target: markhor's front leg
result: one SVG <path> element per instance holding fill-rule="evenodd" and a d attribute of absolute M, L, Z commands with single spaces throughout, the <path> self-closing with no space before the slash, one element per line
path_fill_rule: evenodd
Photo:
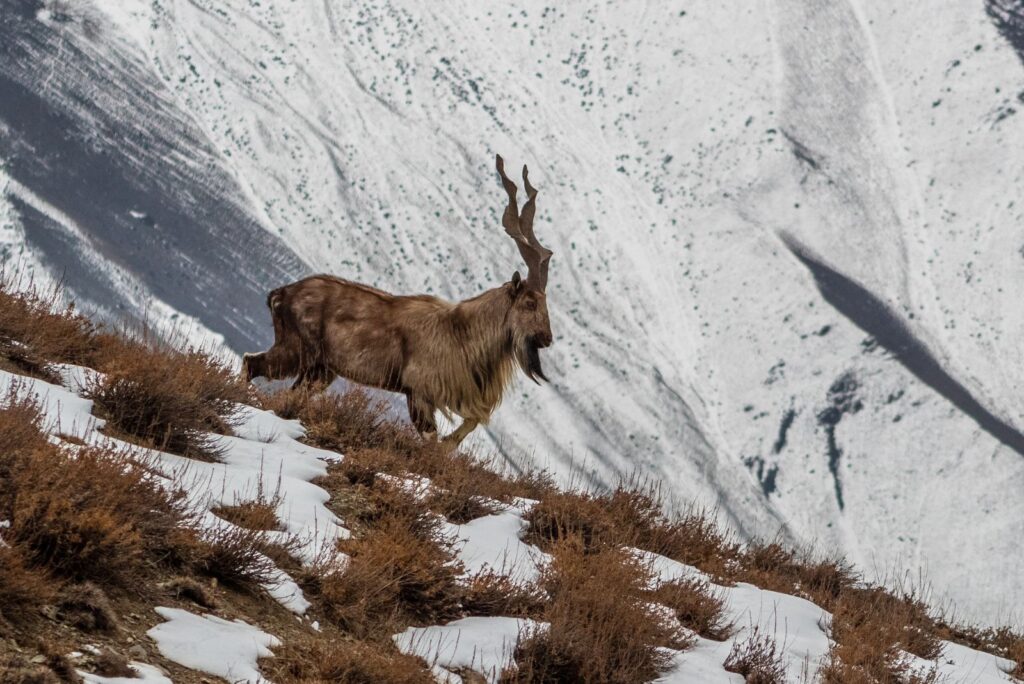
<path fill-rule="evenodd" d="M 460 426 L 443 440 L 444 443 L 456 447 L 479 425 L 479 421 L 470 419 L 464 419 Z"/>

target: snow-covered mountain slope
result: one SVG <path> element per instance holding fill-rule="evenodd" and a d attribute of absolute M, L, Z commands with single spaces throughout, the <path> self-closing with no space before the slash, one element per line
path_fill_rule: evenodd
<path fill-rule="evenodd" d="M 41 273 L 64 274 L 72 292 L 99 310 L 181 312 L 240 352 L 266 344 L 271 331 L 263 300 L 266 290 L 308 271 L 329 271 L 394 291 L 464 298 L 506 280 L 522 264 L 500 228 L 501 193 L 492 168 L 494 152 L 530 167 L 540 194 L 537 234 L 555 251 L 548 294 L 557 343 L 544 355 L 552 386 L 518 386 L 486 433 L 506 452 L 524 449 L 562 473 L 580 469 L 599 483 L 636 471 L 659 482 L 679 500 L 713 502 L 742 534 L 775 534 L 839 549 L 867 570 L 921 569 L 969 615 L 994 619 L 1024 602 L 1024 496 L 1024 361 L 1022 213 L 1015 196 L 1022 174 L 1024 75 L 1024 9 L 1017 0 L 964 3 L 781 0 L 759 3 L 624 2 L 608 3 L 299 3 L 271 0 L 40 3 L 3 0 L 0 23 L 0 151 L 5 177 L 0 223 L 7 252 Z"/>
<path fill-rule="evenodd" d="M 223 456 L 220 462 L 200 461 L 125 442 L 104 433 L 108 422 L 96 416 L 94 400 L 82 396 L 104 376 L 91 368 L 57 363 L 49 367 L 60 379 L 60 385 L 0 369 L 0 393 L 11 405 L 28 400 L 40 406 L 40 426 L 57 444 L 86 444 L 127 453 L 165 488 L 183 493 L 202 535 L 214 539 L 244 530 L 217 514 L 241 501 L 264 501 L 264 483 L 276 477 L 272 507 L 284 529 L 262 531 L 264 540 L 288 544 L 310 572 L 331 575 L 332 559 L 350 561 L 335 545 L 352 534 L 327 505 L 335 491 L 320 488 L 329 466 L 344 463 L 346 456 L 301 442 L 308 433 L 300 421 L 283 419 L 269 411 L 236 404 L 234 435 L 209 434 Z M 726 663 L 754 643 L 773 644 L 768 660 L 779 668 L 776 681 L 797 684 L 821 681 L 821 669 L 837 662 L 832 648 L 836 640 L 848 639 L 829 611 L 804 597 L 765 589 L 743 582 L 723 586 L 699 569 L 647 550 L 626 548 L 650 590 L 680 582 L 694 582 L 709 599 L 721 602 L 721 623 L 730 625 L 727 636 L 702 637 L 670 606 L 654 604 L 647 618 L 675 624 L 688 643 L 682 650 L 667 649 L 668 660 L 657 683 L 741 684 L 745 679 Z M 267 682 L 259 666 L 288 642 L 267 631 L 265 623 L 274 619 L 272 611 L 253 609 L 252 601 L 262 593 L 250 594 L 246 619 L 225 620 L 225 606 L 203 615 L 181 607 L 151 606 L 162 621 L 145 632 L 164 662 L 142 648 L 140 655 L 149 661 L 129 663 L 139 677 L 109 677 L 78 670 L 88 684 L 166 684 L 172 681 L 164 667 L 170 663 L 239 684 Z M 533 618 L 472 614 L 440 624 L 408 627 L 390 638 L 400 652 L 419 657 L 438 683 L 453 684 L 474 681 L 499 682 L 505 669 L 516 666 L 517 643 L 559 627 Z M 439 515 L 440 531 L 461 571 L 458 581 L 470 584 L 481 577 L 501 576 L 513 587 L 550 586 L 546 572 L 561 572 L 556 558 L 523 539 L 531 525 L 527 516 L 543 501 L 517 497 L 509 504 L 478 496 L 495 509 L 458 525 Z M 1015 661 L 937 638 L 938 655 L 925 659 L 900 650 L 893 657 L 923 679 L 972 684 L 1008 684 Z M 262 586 L 268 598 L 281 604 L 308 631 L 319 633 L 323 607 L 310 602 L 294 579 L 264 556 L 269 568 Z M 426 477 L 375 474 L 409 497 L 424 503 L 443 489 Z M 100 645 L 85 644 L 67 656 L 77 666 L 85 654 L 101 655 Z M 634 589 L 624 586 L 621 591 L 628 597 Z M 0 520 L 0 532 L 11 523 Z"/>

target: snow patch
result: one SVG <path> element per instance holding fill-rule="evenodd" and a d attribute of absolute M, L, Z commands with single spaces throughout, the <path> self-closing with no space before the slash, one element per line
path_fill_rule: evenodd
<path fill-rule="evenodd" d="M 733 624 L 734 630 L 729 639 L 719 642 L 696 636 L 693 648 L 674 654 L 672 669 L 658 681 L 676 684 L 695 681 L 705 682 L 740 683 L 743 679 L 724 670 L 723 665 L 735 644 L 742 644 L 754 634 L 771 638 L 777 645 L 786 667 L 787 681 L 796 684 L 812 680 L 829 648 L 829 641 L 826 631 L 832 616 L 820 607 L 802 598 L 766 590 L 744 583 L 729 588 L 712 583 L 707 575 L 693 567 L 653 553 L 635 550 L 636 554 L 648 563 L 655 576 L 654 585 L 680 580 L 708 581 L 709 590 L 724 598 L 724 620 Z"/>
<path fill-rule="evenodd" d="M 520 509 L 510 507 L 496 514 L 481 517 L 462 525 L 444 523 L 445 535 L 455 540 L 455 553 L 464 566 L 464 577 L 471 577 L 490 571 L 507 576 L 515 582 L 530 583 L 538 579 L 542 568 L 550 562 L 551 557 L 536 547 L 523 542 L 520 537 L 528 526 Z"/>
<path fill-rule="evenodd" d="M 39 403 L 43 416 L 43 430 L 55 435 L 68 435 L 85 440 L 105 425 L 105 421 L 92 416 L 93 402 L 63 388 L 37 379 L 0 370 L 0 400 L 4 400 L 12 394 L 18 400 L 32 398 Z"/>
<path fill-rule="evenodd" d="M 1015 663 L 1007 659 L 971 649 L 962 645 L 947 641 L 942 641 L 942 652 L 937 661 L 928 661 L 908 653 L 904 654 L 906 661 L 914 672 L 925 675 L 934 669 L 937 673 L 939 681 L 956 683 L 967 682 L 974 684 L 1006 684 L 1012 681 L 1007 674 L 1015 668 Z"/>
<path fill-rule="evenodd" d="M 393 636 L 396 646 L 404 653 L 421 657 L 428 662 L 447 671 L 465 669 L 483 674 L 490 684 L 496 683 L 504 669 L 513 664 L 513 651 L 519 639 L 547 629 L 547 624 L 523 618 L 501 617 L 470 617 L 454 621 L 443 626 L 413 627 Z M 438 681 L 457 682 L 454 673 L 441 671 L 445 678 Z"/>
<path fill-rule="evenodd" d="M 173 684 L 172 680 L 156 667 L 141 662 L 131 661 L 128 666 L 137 673 L 137 677 L 107 677 L 78 670 L 85 684 Z"/>
<path fill-rule="evenodd" d="M 266 682 L 258 670 L 258 659 L 273 656 L 271 648 L 282 645 L 278 638 L 239 620 L 231 622 L 212 615 L 199 616 L 183 610 L 158 606 L 155 611 L 167 621 L 147 631 L 147 635 L 155 641 L 160 652 L 163 656 L 185 667 L 221 677 L 233 683 L 250 682 L 255 684 Z"/>

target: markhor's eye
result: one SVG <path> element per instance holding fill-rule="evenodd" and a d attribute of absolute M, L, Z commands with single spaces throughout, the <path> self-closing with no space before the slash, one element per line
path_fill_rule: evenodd
<path fill-rule="evenodd" d="M 524 302 L 525 308 L 530 311 L 536 310 L 537 304 L 535 300 L 529 299 Z"/>

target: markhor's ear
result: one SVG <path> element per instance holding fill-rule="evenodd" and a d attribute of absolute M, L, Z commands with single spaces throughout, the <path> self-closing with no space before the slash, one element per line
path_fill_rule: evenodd
<path fill-rule="evenodd" d="M 515 271 L 512 277 L 511 282 L 514 292 L 518 292 L 522 285 L 522 281 L 520 273 L 517 271 Z"/>

